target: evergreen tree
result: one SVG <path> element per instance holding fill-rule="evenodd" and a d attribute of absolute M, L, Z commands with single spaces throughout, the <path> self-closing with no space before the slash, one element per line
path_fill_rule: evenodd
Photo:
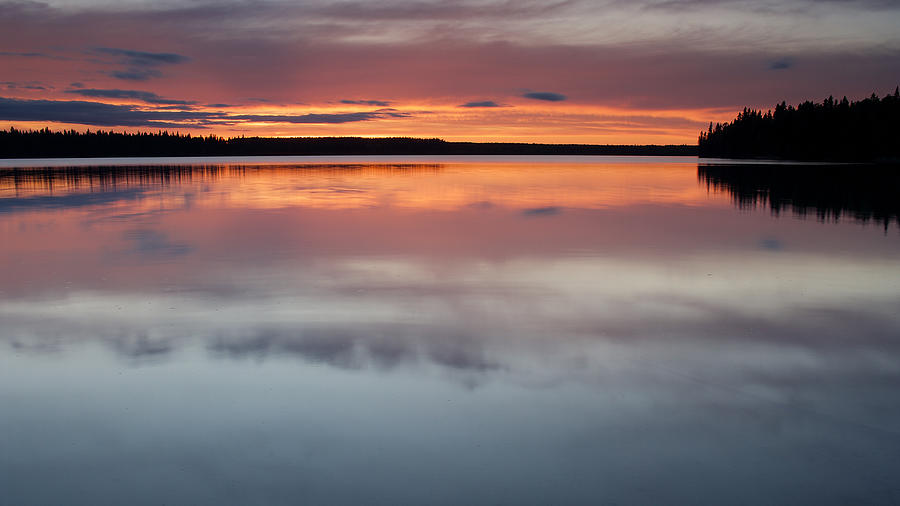
<path fill-rule="evenodd" d="M 867 161 L 900 159 L 900 85 L 893 93 L 880 98 L 874 93 L 868 98 L 853 103 L 844 97 L 838 102 L 831 96 L 819 103 L 806 101 L 794 107 L 783 102 L 764 114 L 756 110 L 744 108 L 733 121 L 700 133 L 698 150 L 701 156 L 733 158 L 765 158 L 811 160 Z"/>

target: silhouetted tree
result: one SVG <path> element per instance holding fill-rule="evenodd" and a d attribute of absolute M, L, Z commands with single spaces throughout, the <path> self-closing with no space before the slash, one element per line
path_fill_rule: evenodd
<path fill-rule="evenodd" d="M 599 145 L 450 142 L 439 139 L 338 137 L 294 138 L 237 137 L 227 138 L 210 135 L 205 137 L 162 131 L 155 133 L 120 133 L 109 131 L 52 131 L 47 128 L 35 131 L 10 130 L 0 130 L 0 158 L 73 157 L 190 156 L 315 155 L 607 155 L 696 155 L 696 147 L 688 145 Z"/>
<path fill-rule="evenodd" d="M 707 131 L 700 133 L 698 147 L 700 156 L 732 158 L 765 158 L 811 160 L 880 161 L 900 159 L 900 86 L 894 92 L 880 99 L 874 92 L 869 98 L 851 103 L 846 97 L 837 102 L 832 95 L 818 104 L 807 100 L 795 107 L 782 102 L 767 112 L 746 108 L 730 123 L 710 125 Z"/>

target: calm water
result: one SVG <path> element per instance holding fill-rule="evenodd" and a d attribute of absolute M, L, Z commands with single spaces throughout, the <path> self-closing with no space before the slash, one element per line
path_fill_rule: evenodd
<path fill-rule="evenodd" d="M 548 158 L 217 160 L 137 160 L 125 165 L 84 166 L 97 161 L 30 161 L 31 168 L 0 167 L 0 505 L 430 504 L 759 505 L 900 504 L 900 231 L 897 177 L 821 167 L 699 165 L 695 158 Z"/>

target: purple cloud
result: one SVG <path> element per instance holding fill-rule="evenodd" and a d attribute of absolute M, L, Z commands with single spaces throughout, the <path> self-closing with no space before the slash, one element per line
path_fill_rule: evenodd
<path fill-rule="evenodd" d="M 458 107 L 471 108 L 490 108 L 501 107 L 501 105 L 493 101 L 476 101 L 472 102 L 468 102 L 464 104 L 459 105 Z"/>
<path fill-rule="evenodd" d="M 227 125 L 250 122 L 308 124 L 338 124 L 392 118 L 410 117 L 408 113 L 385 111 L 342 113 L 329 114 L 325 113 L 290 115 L 229 115 L 223 112 L 172 110 L 170 105 L 151 110 L 140 109 L 136 106 L 107 104 L 98 102 L 79 101 L 31 100 L 0 98 L 0 121 L 40 121 L 105 126 L 185 128 L 204 128 L 214 125 Z M 127 92 L 131 90 L 100 90 L 113 92 L 118 91 Z"/>
<path fill-rule="evenodd" d="M 340 102 L 344 104 L 359 105 L 368 105 L 373 106 L 386 107 L 390 106 L 390 102 L 381 100 L 341 100 Z"/>
<path fill-rule="evenodd" d="M 66 93 L 79 95 L 84 97 L 97 98 L 132 99 L 139 100 L 150 104 L 169 105 L 192 105 L 197 103 L 194 101 L 176 100 L 164 98 L 155 93 L 145 91 L 113 89 L 75 89 L 71 90 L 67 90 Z"/>
<path fill-rule="evenodd" d="M 564 101 L 568 98 L 566 96 L 561 94 L 550 92 L 530 92 L 522 94 L 522 97 L 536 100 L 557 102 L 560 101 Z"/>

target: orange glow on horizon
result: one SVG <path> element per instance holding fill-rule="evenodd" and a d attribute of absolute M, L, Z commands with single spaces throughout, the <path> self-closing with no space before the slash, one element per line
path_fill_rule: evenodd
<path fill-rule="evenodd" d="M 632 110 L 572 103 L 547 104 L 531 103 L 503 104 L 499 107 L 479 108 L 465 108 L 445 101 L 440 103 L 419 102 L 391 103 L 390 107 L 361 106 L 336 103 L 313 105 L 292 105 L 256 104 L 222 108 L 195 105 L 182 109 L 190 112 L 226 114 L 225 118 L 237 116 L 284 116 L 370 114 L 379 115 L 372 119 L 339 123 L 298 123 L 258 120 L 242 120 L 229 124 L 198 125 L 187 123 L 177 127 L 167 126 L 117 127 L 48 122 L 1 121 L 0 128 L 68 130 L 107 130 L 131 132 L 155 132 L 161 130 L 206 136 L 213 135 L 224 137 L 256 136 L 271 137 L 330 137 L 334 136 L 439 138 L 449 141 L 648 145 L 649 144 L 695 144 L 699 133 L 710 122 L 720 122 L 732 119 L 734 112 L 708 109 L 684 110 Z M 133 100 L 108 100 L 103 103 L 151 111 L 152 107 Z M 71 95 L 52 98 L 72 101 Z"/>

